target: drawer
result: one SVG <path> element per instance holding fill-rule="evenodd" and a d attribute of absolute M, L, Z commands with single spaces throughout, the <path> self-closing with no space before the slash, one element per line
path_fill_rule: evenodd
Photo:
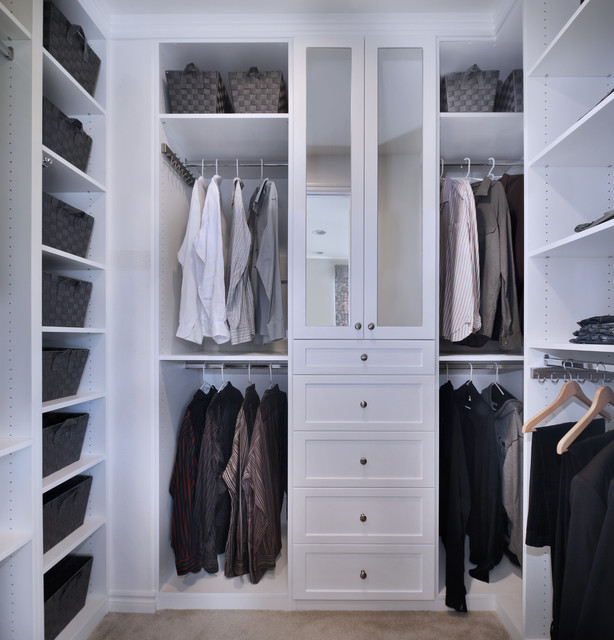
<path fill-rule="evenodd" d="M 369 340 L 337 341 L 298 340 L 293 342 L 293 373 L 298 374 L 393 374 L 397 375 L 418 374 L 433 374 L 435 370 L 435 341 L 405 340 L 393 340 L 379 341 Z"/>
<path fill-rule="evenodd" d="M 298 430 L 367 430 L 396 431 L 403 430 L 434 431 L 434 416 L 435 412 L 434 393 L 435 377 L 431 376 L 295 376 L 293 378 L 293 429 Z"/>
<path fill-rule="evenodd" d="M 396 544 L 434 544 L 435 511 L 434 502 L 434 489 L 314 489 L 294 489 L 294 540 L 299 543 Z"/>
<path fill-rule="evenodd" d="M 302 545 L 298 544 L 293 547 L 293 596 L 297 599 L 382 600 L 432 600 L 435 595 L 434 545 Z"/>
<path fill-rule="evenodd" d="M 329 487 L 435 487 L 435 432 L 416 432 L 371 433 L 325 432 L 296 431 L 293 436 L 293 462 L 294 486 Z"/>

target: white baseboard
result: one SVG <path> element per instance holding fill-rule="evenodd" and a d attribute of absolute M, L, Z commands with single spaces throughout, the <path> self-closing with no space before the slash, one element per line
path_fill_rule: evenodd
<path fill-rule="evenodd" d="M 147 592 L 130 592 L 112 591 L 109 596 L 109 611 L 123 613 L 155 613 L 157 609 L 157 594 L 155 591 Z"/>

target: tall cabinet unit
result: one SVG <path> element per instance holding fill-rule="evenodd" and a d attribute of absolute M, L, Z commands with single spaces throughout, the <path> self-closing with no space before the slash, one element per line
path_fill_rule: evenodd
<path fill-rule="evenodd" d="M 411 607 L 411 601 L 433 601 L 435 585 L 434 296 L 434 205 L 435 163 L 428 150 L 433 148 L 435 95 L 425 80 L 434 70 L 434 39 L 417 37 L 389 38 L 342 36 L 331 38 L 298 38 L 295 44 L 293 285 L 292 394 L 292 546 L 293 595 L 299 608 L 354 606 L 371 601 L 372 607 Z"/>
<path fill-rule="evenodd" d="M 0 2 L 0 156 L 0 190 L 2 197 L 0 208 L 0 298 L 2 377 L 0 439 L 0 574 L 0 637 L 32 639 L 40 632 L 40 621 L 36 620 L 37 608 L 31 595 L 38 584 L 34 577 L 35 521 L 38 509 L 34 504 L 34 496 L 39 484 L 34 478 L 37 432 L 33 427 L 32 404 L 32 364 L 31 335 L 29 321 L 32 302 L 27 293 L 32 272 L 30 256 L 32 195 L 30 189 L 21 187 L 24 177 L 27 185 L 33 170 L 32 147 L 33 78 L 31 73 L 33 50 L 33 19 L 31 2 Z"/>
<path fill-rule="evenodd" d="M 33 237 L 38 238 L 42 273 L 91 283 L 91 294 L 83 327 L 49 326 L 42 322 L 41 308 L 37 305 L 33 320 L 40 332 L 40 343 L 43 348 L 89 350 L 85 366 L 76 394 L 48 399 L 44 395 L 38 420 L 55 422 L 78 413 L 89 416 L 79 459 L 42 478 L 40 500 L 46 503 L 57 493 L 66 491 L 78 479 L 92 477 L 83 524 L 45 551 L 42 558 L 42 570 L 45 574 L 64 561 L 69 554 L 93 557 L 85 605 L 60 634 L 60 638 L 87 637 L 107 610 L 108 579 L 107 574 L 107 397 L 107 280 L 106 276 L 107 254 L 106 232 L 107 200 L 107 127 L 106 104 L 107 47 L 105 35 L 77 0 L 66 0 L 54 3 L 69 22 L 82 28 L 88 45 L 100 59 L 99 77 L 91 95 L 45 47 L 40 51 L 42 70 L 42 95 L 67 116 L 79 120 L 85 133 L 93 140 L 87 165 L 80 168 L 49 147 L 42 145 L 42 192 L 56 198 L 93 218 L 93 230 L 87 251 L 84 256 L 44 244 L 41 234 L 42 220 L 40 214 L 33 217 Z M 43 283 L 39 272 L 32 275 L 33 290 L 40 299 Z M 41 458 L 38 458 L 35 473 L 41 475 Z M 40 372 L 41 359 L 33 359 Z M 40 389 L 45 387 L 44 373 Z M 41 428 L 37 423 L 37 439 Z M 51 525 L 46 521 L 42 530 Z"/>
<path fill-rule="evenodd" d="M 279 70 L 290 87 L 292 80 L 288 67 L 289 41 L 280 39 L 239 42 L 231 40 L 162 42 L 158 44 L 158 90 L 157 121 L 158 143 L 165 148 L 158 158 L 158 219 L 155 235 L 158 286 L 157 293 L 159 428 L 157 448 L 159 481 L 158 494 L 158 608 L 245 608 L 288 609 L 289 603 L 286 507 L 282 510 L 282 551 L 274 570 L 268 571 L 257 584 L 252 584 L 248 575 L 232 578 L 224 577 L 224 556 L 218 556 L 220 570 L 214 575 L 205 572 L 178 576 L 171 541 L 172 504 L 169 487 L 182 417 L 195 392 L 206 382 L 219 390 L 226 381 L 243 393 L 251 380 L 260 397 L 272 383 L 287 393 L 287 339 L 282 339 L 261 346 L 250 342 L 234 345 L 229 342 L 218 344 L 208 336 L 200 345 L 177 337 L 182 273 L 177 254 L 186 232 L 193 177 L 203 176 L 208 185 L 216 173 L 222 177 L 220 187 L 223 213 L 229 233 L 232 227 L 231 208 L 233 179 L 238 175 L 243 182 L 243 202 L 247 213 L 252 195 L 265 177 L 275 182 L 278 195 L 278 237 L 284 314 L 287 319 L 288 155 L 289 113 L 173 113 L 168 98 L 166 71 L 181 71 L 192 62 L 202 71 L 218 71 L 230 95 L 229 72 L 246 71 L 255 66 L 261 71 Z"/>
<path fill-rule="evenodd" d="M 525 2 L 525 38 L 526 112 L 525 143 L 527 159 L 526 184 L 527 229 L 526 238 L 526 324 L 525 411 L 528 416 L 534 415 L 555 399 L 561 389 L 547 381 L 541 384 L 530 376 L 530 367 L 543 366 L 544 355 L 610 366 L 614 363 L 614 347 L 607 345 L 574 344 L 569 342 L 579 320 L 595 315 L 612 314 L 612 221 L 575 233 L 574 227 L 597 219 L 613 208 L 612 187 L 614 156 L 614 97 L 613 93 L 614 54 L 609 28 L 614 20 L 614 6 L 607 0 L 585 0 L 583 4 L 568 0 L 561 2 Z M 540 548 L 525 547 L 524 572 L 525 638 L 549 637 L 552 608 L 551 576 L 549 547 Z M 584 408 L 572 405 L 539 426 L 577 420 L 584 414 Z M 525 445 L 525 505 L 528 498 L 531 440 L 529 436 Z M 591 399 L 603 380 L 583 382 L 583 391 Z"/>

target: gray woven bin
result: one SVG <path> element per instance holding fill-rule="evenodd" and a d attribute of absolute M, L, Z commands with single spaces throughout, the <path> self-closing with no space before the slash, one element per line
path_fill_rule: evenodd
<path fill-rule="evenodd" d="M 55 105 L 44 96 L 43 101 L 43 144 L 82 171 L 86 172 L 92 145 L 92 139 L 83 129 L 81 121 L 75 118 L 69 118 Z"/>
<path fill-rule="evenodd" d="M 47 326 L 76 327 L 84 327 L 88 307 L 93 286 L 90 282 L 59 275 L 52 272 L 43 272 L 42 285 L 42 325 Z"/>
<path fill-rule="evenodd" d="M 61 560 L 44 574 L 44 615 L 45 627 L 44 640 L 54 640 L 85 605 L 88 591 L 93 561 L 93 556 L 87 556 L 71 554 Z"/>
<path fill-rule="evenodd" d="M 43 454 L 42 471 L 43 478 L 48 476 L 80 459 L 89 417 L 88 413 L 49 412 L 42 415 L 42 450 Z"/>
<path fill-rule="evenodd" d="M 43 402 L 73 395 L 77 393 L 89 353 L 88 349 L 44 347 L 42 353 L 42 362 Z"/>
<path fill-rule="evenodd" d="M 86 475 L 78 475 L 45 493 L 43 497 L 43 551 L 46 552 L 82 525 L 84 521 L 92 482 L 92 476 Z"/>
<path fill-rule="evenodd" d="M 499 83 L 495 101 L 494 112 L 523 112 L 523 69 L 516 69 L 511 72 L 503 83 Z"/>
<path fill-rule="evenodd" d="M 94 224 L 94 218 L 86 213 L 47 193 L 43 193 L 42 226 L 42 240 L 44 245 L 85 258 L 88 252 Z"/>
<path fill-rule="evenodd" d="M 232 112 L 232 105 L 220 73 L 216 71 L 202 71 L 193 63 L 189 63 L 184 70 L 169 70 L 165 71 L 168 96 L 171 113 L 198 113 L 211 114 Z"/>
<path fill-rule="evenodd" d="M 282 71 L 277 70 L 269 71 L 260 71 L 254 66 L 246 72 L 228 72 L 234 112 L 239 113 L 287 113 L 288 109 L 287 90 Z"/>
<path fill-rule="evenodd" d="M 477 65 L 473 66 L 462 72 L 455 72 L 447 74 L 441 79 L 441 103 L 440 107 L 442 112 L 493 112 L 499 76 L 499 70 L 491 70 L 483 71 Z"/>
<path fill-rule="evenodd" d="M 71 24 L 54 3 L 49 0 L 45 0 L 44 4 L 43 25 L 43 46 L 77 81 L 91 96 L 95 92 L 101 63 L 100 59 L 87 42 L 86 36 L 81 26 Z"/>

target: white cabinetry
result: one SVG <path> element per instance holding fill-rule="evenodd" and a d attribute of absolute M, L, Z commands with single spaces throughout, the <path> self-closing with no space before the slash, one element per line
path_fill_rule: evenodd
<path fill-rule="evenodd" d="M 429 262 L 434 250 L 433 190 L 426 187 L 436 179 L 422 151 L 432 142 L 434 95 L 424 90 L 424 77 L 433 67 L 434 43 L 421 38 L 376 39 L 347 36 L 298 40 L 295 45 L 295 161 L 293 282 L 292 403 L 292 555 L 293 595 L 300 608 L 348 606 L 349 601 L 370 602 L 372 607 L 407 607 L 409 602 L 433 600 L 435 579 L 434 304 L 434 266 Z"/>
<path fill-rule="evenodd" d="M 579 233 L 573 232 L 576 225 L 593 221 L 612 208 L 612 166 L 614 162 L 614 102 L 611 94 L 614 66 L 609 28 L 614 20 L 614 6 L 607 0 L 587 0 L 583 3 L 567 1 L 537 5 L 525 1 L 526 151 L 526 194 L 527 246 L 525 304 L 525 415 L 532 416 L 553 401 L 560 391 L 553 383 L 541 384 L 530 376 L 530 367 L 542 366 L 544 354 L 587 362 L 614 364 L 614 347 L 610 345 L 573 344 L 569 342 L 579 320 L 588 316 L 614 313 L 611 296 L 612 264 L 612 222 Z M 547 637 L 552 611 L 549 549 L 526 547 L 524 567 L 525 637 Z M 577 421 L 584 413 L 583 408 L 569 407 L 554 422 Z M 529 436 L 525 448 L 525 500 L 528 499 L 531 441 Z M 602 381 L 582 383 L 584 392 L 591 398 Z"/>

